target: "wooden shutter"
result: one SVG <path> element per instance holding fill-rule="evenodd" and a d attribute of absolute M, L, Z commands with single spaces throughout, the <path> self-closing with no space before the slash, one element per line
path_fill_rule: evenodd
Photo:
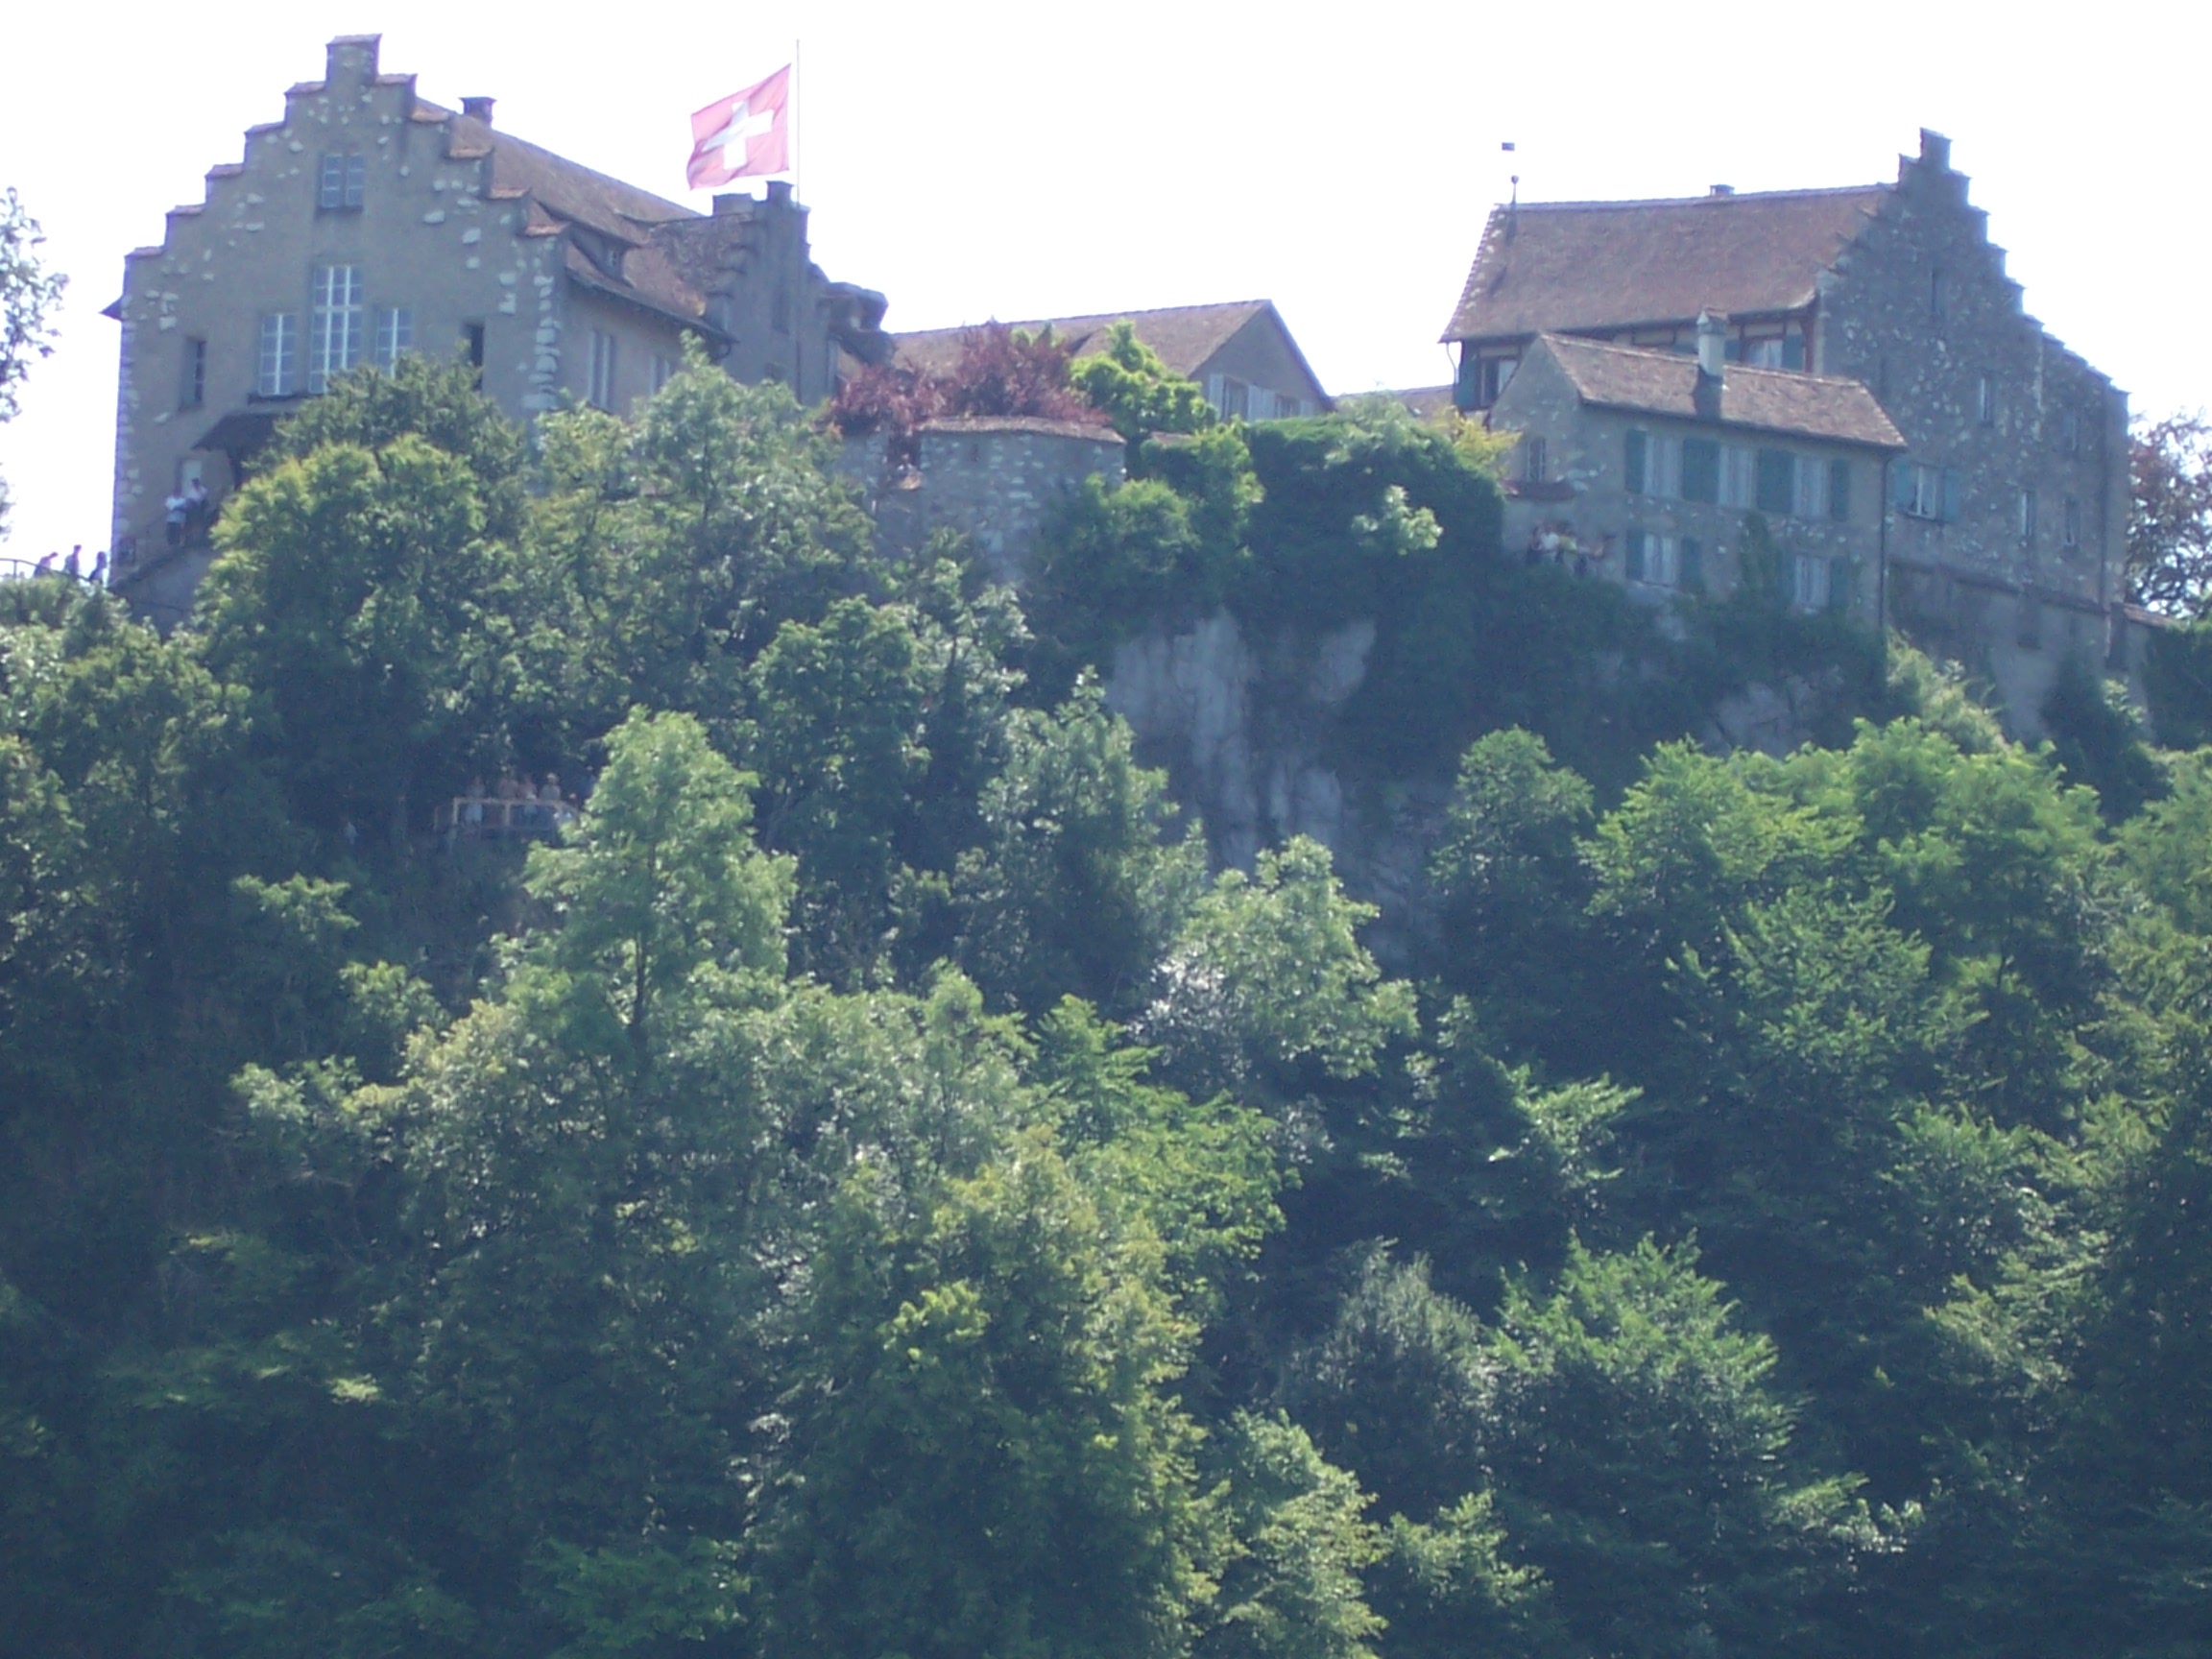
<path fill-rule="evenodd" d="M 1900 458 L 1892 464 L 1893 493 L 1892 504 L 1898 511 L 1911 513 L 1915 504 L 1915 468 L 1907 460 Z"/>
<path fill-rule="evenodd" d="M 1833 613 L 1840 614 L 1849 612 L 1852 597 L 1854 565 L 1850 560 L 1837 559 L 1829 562 L 1829 581 L 1828 609 Z"/>
<path fill-rule="evenodd" d="M 1626 432 L 1624 443 L 1624 486 L 1627 493 L 1637 494 L 1646 493 L 1648 448 L 1647 435 L 1642 430 L 1632 428 Z"/>
<path fill-rule="evenodd" d="M 1959 473 L 1953 469 L 1942 469 L 1941 481 L 1942 488 L 1941 516 L 1944 522 L 1956 522 L 1960 516 L 1960 481 Z"/>
<path fill-rule="evenodd" d="M 1685 538 L 1680 542 L 1679 585 L 1685 591 L 1701 592 L 1704 587 L 1700 542 L 1696 539 Z"/>
<path fill-rule="evenodd" d="M 1645 579 L 1647 565 L 1647 534 L 1640 529 L 1629 529 L 1625 536 L 1624 566 L 1627 579 L 1638 581 Z"/>
<path fill-rule="evenodd" d="M 1757 451 L 1756 469 L 1755 505 L 1760 512 L 1778 517 L 1789 517 L 1793 504 L 1794 460 L 1789 451 L 1763 448 Z"/>
<path fill-rule="evenodd" d="M 1838 459 L 1831 461 L 1829 470 L 1829 516 L 1836 522 L 1846 522 L 1850 519 L 1851 464 L 1846 460 Z"/>
<path fill-rule="evenodd" d="M 1704 439 L 1684 439 L 1681 447 L 1681 493 L 1684 500 L 1713 504 L 1719 500 L 1719 447 L 1716 441 Z"/>

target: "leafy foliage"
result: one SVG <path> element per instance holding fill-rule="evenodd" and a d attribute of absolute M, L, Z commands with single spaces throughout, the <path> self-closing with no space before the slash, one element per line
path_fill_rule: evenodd
<path fill-rule="evenodd" d="M 164 639 L 74 583 L 7 584 L 0 625 L 0 1623 L 25 1651 L 301 1654 L 1369 1656 L 2195 1652 L 2207 1639 L 2206 1102 L 2212 1061 L 2212 761 L 2153 751 L 2087 675 L 2054 707 L 2052 748 L 2011 745 L 1954 673 L 1759 599 L 1662 616 L 1564 572 L 1501 561 L 1483 448 L 1370 404 L 1307 422 L 1217 423 L 1128 339 L 1075 376 L 1134 435 L 1133 482 L 1070 503 L 1042 582 L 1017 596 L 947 554 L 890 566 L 790 397 L 690 363 L 630 424 L 589 410 L 547 417 L 528 446 L 448 368 L 360 374 L 302 411 L 229 514 L 197 624 Z M 1218 606 L 1270 652 L 1372 619 L 1367 676 L 1332 731 L 1428 815 L 1433 902 L 1385 941 L 1321 845 L 1296 839 L 1222 871 L 1090 670 L 1116 641 Z M 1825 686 L 1823 743 L 1771 757 L 1682 739 L 1743 672 Z M 511 768 L 587 784 L 573 822 L 525 850 L 438 817 L 459 780 Z M 998 341 L 975 397 L 1069 385 L 1050 343 Z"/>

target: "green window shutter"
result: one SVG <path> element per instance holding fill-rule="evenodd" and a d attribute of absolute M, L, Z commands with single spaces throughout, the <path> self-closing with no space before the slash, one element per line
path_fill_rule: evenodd
<path fill-rule="evenodd" d="M 1946 522 L 1956 522 L 1960 517 L 1960 477 L 1955 469 L 1946 468 L 1942 471 L 1942 519 Z"/>
<path fill-rule="evenodd" d="M 1839 459 L 1830 462 L 1829 498 L 1830 517 L 1837 522 L 1846 522 L 1850 519 L 1851 465 L 1848 461 Z"/>
<path fill-rule="evenodd" d="M 1702 439 L 1684 439 L 1682 445 L 1681 485 L 1682 499 L 1695 502 L 1717 503 L 1719 496 L 1719 450 L 1717 441 Z"/>
<path fill-rule="evenodd" d="M 1854 564 L 1845 558 L 1830 561 L 1828 607 L 1831 613 L 1839 614 L 1846 613 L 1850 610 L 1853 593 Z"/>
<path fill-rule="evenodd" d="M 1702 592 L 1704 589 L 1701 543 L 1695 539 L 1684 538 L 1680 543 L 1680 586 L 1686 591 Z"/>
<path fill-rule="evenodd" d="M 1804 334 L 1794 326 L 1785 332 L 1783 347 L 1783 366 L 1786 370 L 1802 371 L 1806 366 L 1806 343 Z"/>
<path fill-rule="evenodd" d="M 1646 493 L 1647 470 L 1647 436 L 1642 429 L 1631 429 L 1625 434 L 1624 448 L 1624 487 L 1628 493 L 1639 494 Z"/>
<path fill-rule="evenodd" d="M 1629 529 L 1625 536 L 1624 563 L 1625 574 L 1631 580 L 1643 580 L 1646 573 L 1646 533 L 1639 529 Z"/>
<path fill-rule="evenodd" d="M 1901 512 L 1911 512 L 1914 505 L 1914 468 L 1907 459 L 1899 458 L 1892 465 L 1892 481 L 1893 485 L 1892 505 Z"/>
<path fill-rule="evenodd" d="M 1755 503 L 1760 512 L 1776 517 L 1788 517 L 1792 507 L 1794 461 L 1791 452 L 1761 448 L 1757 451 Z"/>

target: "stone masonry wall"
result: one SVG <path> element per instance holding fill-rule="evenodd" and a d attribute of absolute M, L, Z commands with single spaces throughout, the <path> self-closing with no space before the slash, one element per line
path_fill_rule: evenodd
<path fill-rule="evenodd" d="M 2121 593 L 2127 504 L 2126 397 L 2024 312 L 2021 288 L 2005 274 L 2004 252 L 1988 243 L 1985 213 L 1968 203 L 1968 179 L 1950 168 L 1948 141 L 1924 133 L 1921 156 L 1904 161 L 1896 188 L 1821 282 L 1815 355 L 1820 372 L 1862 379 L 1877 396 L 1911 446 L 1902 464 L 1951 469 L 1958 479 L 1958 516 L 1948 519 L 1891 512 L 1889 620 L 1925 648 L 1956 658 L 1994 684 L 2015 732 L 2038 734 L 2042 701 L 2068 650 L 2103 663 L 2115 647 L 2111 619 Z M 2032 524 L 2023 515 L 2024 491 L 2035 493 Z"/>
<path fill-rule="evenodd" d="M 919 464 L 905 469 L 890 465 L 881 435 L 847 441 L 839 468 L 858 484 L 877 526 L 878 547 L 900 558 L 913 557 L 940 528 L 965 533 L 995 580 L 1016 585 L 1025 580 L 1039 535 L 1056 506 L 1093 475 L 1118 485 L 1123 477 L 1124 442 L 1112 429 L 1023 418 L 976 419 L 929 421 L 919 433 Z"/>

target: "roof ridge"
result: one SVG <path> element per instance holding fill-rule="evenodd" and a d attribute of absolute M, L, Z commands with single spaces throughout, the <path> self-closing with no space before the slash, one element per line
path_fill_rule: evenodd
<path fill-rule="evenodd" d="M 1741 203 L 1841 196 L 1894 191 L 1894 183 L 1878 180 L 1858 184 L 1755 191 L 1730 191 L 1724 194 L 1706 193 L 1694 196 L 1527 202 L 1494 205 L 1493 213 L 1607 209 L 1646 209 L 1658 206 L 1722 205 Z"/>
<path fill-rule="evenodd" d="M 1694 354 L 1664 349 L 1643 347 L 1550 330 L 1539 330 L 1539 338 L 1579 349 L 1608 351 L 1677 362 L 1695 362 Z M 1865 382 L 1849 376 L 1826 374 L 1733 362 L 1727 366 L 1727 373 L 1776 377 L 1793 384 L 1808 383 L 1864 388 Z"/>

